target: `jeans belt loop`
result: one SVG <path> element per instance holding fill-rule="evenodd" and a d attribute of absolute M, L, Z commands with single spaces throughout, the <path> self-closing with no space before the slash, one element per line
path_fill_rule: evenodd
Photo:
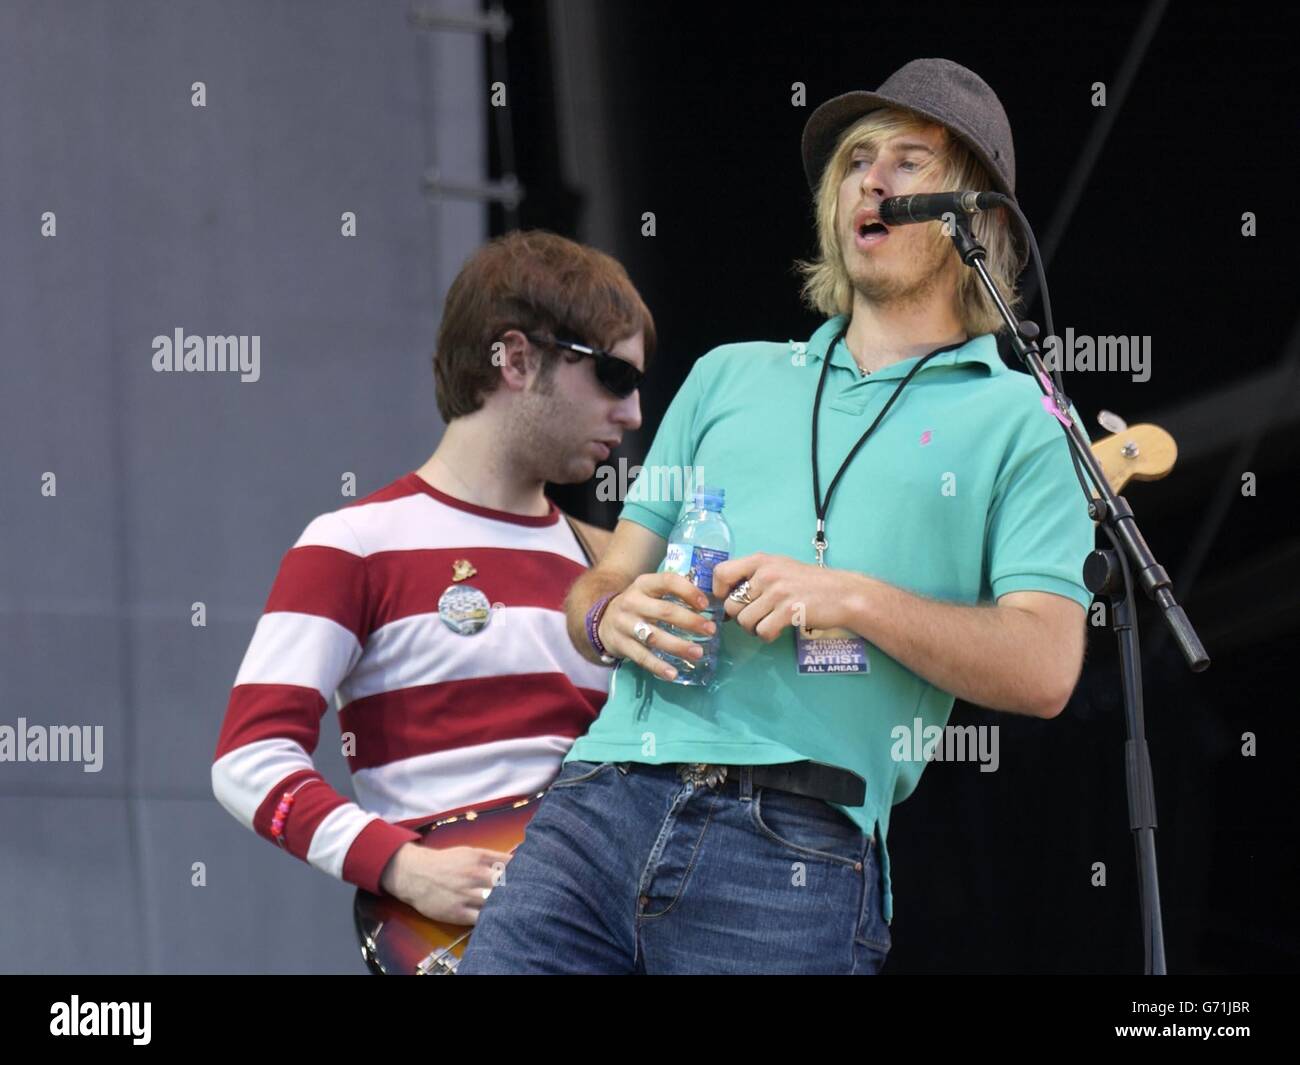
<path fill-rule="evenodd" d="M 739 797 L 742 802 L 747 803 L 752 800 L 753 790 L 753 767 L 748 765 L 739 767 L 739 772 L 737 778 L 739 789 Z"/>

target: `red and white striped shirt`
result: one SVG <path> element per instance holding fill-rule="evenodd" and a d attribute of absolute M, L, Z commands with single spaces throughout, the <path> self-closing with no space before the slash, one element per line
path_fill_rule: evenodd
<path fill-rule="evenodd" d="M 587 565 L 581 546 L 554 503 L 543 518 L 516 515 L 456 500 L 411 473 L 363 500 L 313 520 L 285 557 L 234 684 L 212 767 L 213 793 L 230 814 L 267 840 L 282 793 L 295 792 L 284 828 L 284 848 L 317 868 L 376 893 L 385 864 L 403 843 L 419 837 L 401 824 L 493 799 L 535 793 L 552 782 L 568 749 L 596 717 L 607 696 L 610 670 L 587 661 L 572 647 L 566 631 L 562 600 Z M 438 600 L 453 578 L 453 562 L 464 558 L 478 571 L 467 580 L 493 603 L 489 624 L 474 636 L 458 635 L 438 615 Z M 326 782 L 311 762 L 322 716 L 337 691 L 342 734 L 357 802 L 351 802 Z"/>

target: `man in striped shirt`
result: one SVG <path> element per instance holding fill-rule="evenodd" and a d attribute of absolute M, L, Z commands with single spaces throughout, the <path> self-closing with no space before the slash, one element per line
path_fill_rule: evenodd
<path fill-rule="evenodd" d="M 472 925 L 506 853 L 471 846 L 438 850 L 420 847 L 409 825 L 440 813 L 540 791 L 554 778 L 569 747 L 594 719 L 607 695 L 609 668 L 583 659 L 566 636 L 563 603 L 570 586 L 601 553 L 609 533 L 567 518 L 544 494 L 544 484 L 585 482 L 640 419 L 638 384 L 656 339 L 652 317 L 621 266 L 605 254 L 545 232 L 515 233 L 491 242 L 465 265 L 448 292 L 434 360 L 438 407 L 448 428 L 425 465 L 356 503 L 313 519 L 284 558 L 232 690 L 212 769 L 213 793 L 237 820 L 315 867 L 372 892 L 388 892 L 435 920 Z M 341 732 L 357 802 L 340 795 L 312 765 L 322 715 L 337 692 Z"/>

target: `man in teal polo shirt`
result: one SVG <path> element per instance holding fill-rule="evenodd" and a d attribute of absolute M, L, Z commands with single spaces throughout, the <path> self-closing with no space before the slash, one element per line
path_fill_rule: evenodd
<path fill-rule="evenodd" d="M 885 197 L 958 188 L 1015 191 L 1010 129 L 994 92 L 970 71 L 945 60 L 916 60 L 891 76 L 876 93 L 849 93 L 817 108 L 804 131 L 804 162 L 818 205 L 820 258 L 803 265 L 807 300 L 830 317 L 806 343 L 737 342 L 700 357 L 664 417 L 602 563 L 575 583 L 566 606 L 574 645 L 593 660 L 618 660 L 608 700 L 587 734 L 576 742 L 479 920 L 461 972 L 876 972 L 889 951 L 893 905 L 886 843 L 891 807 L 912 793 L 957 696 L 990 709 L 1051 718 L 1067 703 L 1082 666 L 1088 593 L 1080 571 L 1095 538 L 1064 435 L 1030 377 L 1002 364 L 993 334 L 1000 319 L 937 225 L 881 229 L 877 209 Z M 727 599 L 716 679 L 708 688 L 682 685 L 651 649 L 693 660 L 700 647 L 657 626 L 711 633 L 709 620 L 666 596 L 702 609 L 705 595 L 683 576 L 661 571 L 668 537 L 687 499 L 660 499 L 652 481 L 723 487 L 733 555 L 713 570 L 713 593 Z M 1001 217 L 981 216 L 974 228 L 1005 298 L 1024 262 Z M 847 673 L 816 670 L 818 639 L 836 638 Z"/>

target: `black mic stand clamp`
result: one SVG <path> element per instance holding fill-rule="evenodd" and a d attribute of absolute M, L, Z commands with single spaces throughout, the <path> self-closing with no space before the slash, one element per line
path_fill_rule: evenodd
<path fill-rule="evenodd" d="M 1136 845 L 1147 974 L 1165 975 L 1166 967 L 1155 848 L 1156 806 L 1143 714 L 1140 650 L 1130 565 L 1136 572 L 1146 595 L 1156 603 L 1192 672 L 1204 671 L 1210 660 L 1181 606 L 1175 601 L 1168 573 L 1156 561 L 1137 526 L 1127 501 L 1112 489 L 1085 436 L 1074 421 L 1058 375 L 1049 376 L 1037 340 L 1041 330 L 1034 321 L 1017 321 L 985 268 L 985 249 L 971 234 L 966 216 L 944 221 L 963 263 L 974 269 L 1010 331 L 1010 343 L 1044 393 L 1043 408 L 1059 422 L 1071 448 L 1077 472 L 1082 464 L 1099 495 L 1087 492 L 1089 517 L 1101 526 L 1114 549 L 1092 551 L 1082 567 L 1085 584 L 1094 594 L 1107 596 L 1118 645 L 1120 676 L 1127 723 L 1126 772 L 1130 822 Z"/>

